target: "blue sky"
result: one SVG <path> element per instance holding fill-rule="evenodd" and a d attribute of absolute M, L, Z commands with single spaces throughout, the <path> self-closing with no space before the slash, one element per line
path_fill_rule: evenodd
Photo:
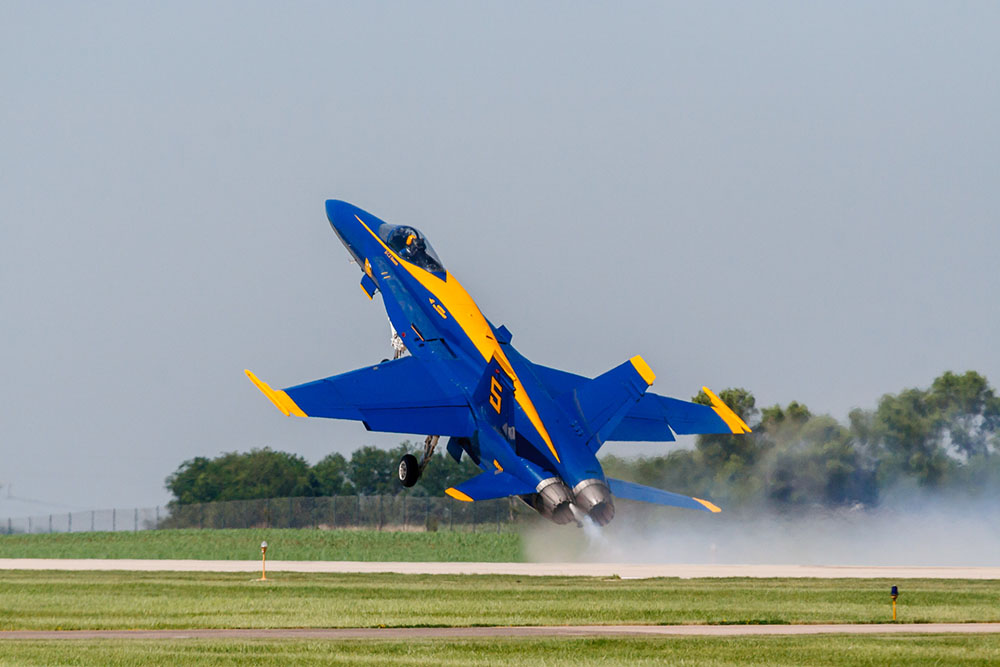
<path fill-rule="evenodd" d="M 162 480 L 186 458 L 267 445 L 317 460 L 329 452 L 399 441 L 346 422 L 283 419 L 244 378 L 243 367 L 280 387 L 351 369 L 388 356 L 388 327 L 380 303 L 368 303 L 356 286 L 360 276 L 324 219 L 324 199 L 345 198 L 386 220 L 418 226 L 493 322 L 507 324 L 520 351 L 537 361 L 592 376 L 641 353 L 657 373 L 657 392 L 686 399 L 701 387 L 747 386 L 763 405 L 796 400 L 839 417 L 904 387 L 926 385 L 942 371 L 974 369 L 1000 379 L 1000 274 L 996 267 L 1000 213 L 1000 11 L 994 3 L 677 4 L 527 3 L 231 3 L 4 3 L 0 8 L 0 332 L 1 481 L 15 495 L 78 508 L 160 504 L 168 499 Z M 615 451 L 664 452 L 665 446 L 616 447 Z"/>

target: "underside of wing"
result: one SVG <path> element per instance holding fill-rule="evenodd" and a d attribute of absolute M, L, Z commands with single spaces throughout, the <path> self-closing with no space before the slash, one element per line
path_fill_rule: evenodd
<path fill-rule="evenodd" d="M 273 389 L 250 372 L 245 372 L 251 380 L 285 415 L 356 420 L 362 422 L 368 430 L 410 434 L 429 434 L 449 436 L 470 437 L 475 430 L 474 420 L 466 397 L 456 388 L 447 389 L 452 370 L 446 361 L 425 361 L 411 356 L 280 390 Z"/>
<path fill-rule="evenodd" d="M 667 506 L 706 511 L 714 513 L 722 512 L 720 508 L 708 501 L 634 483 L 616 479 L 608 478 L 609 488 L 615 497 Z"/>

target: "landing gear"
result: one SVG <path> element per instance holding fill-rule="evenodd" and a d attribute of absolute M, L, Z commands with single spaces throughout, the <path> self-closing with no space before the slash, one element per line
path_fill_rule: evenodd
<path fill-rule="evenodd" d="M 393 350 L 393 360 L 400 359 L 407 351 L 406 347 L 402 339 L 395 329 L 390 319 L 390 328 L 392 333 L 390 343 Z"/>
<path fill-rule="evenodd" d="M 413 487 L 418 480 L 421 472 L 420 467 L 415 456 L 407 454 L 400 459 L 398 470 L 398 474 L 400 481 L 404 487 Z"/>
<path fill-rule="evenodd" d="M 424 445 L 424 453 L 419 463 L 415 456 L 411 454 L 404 455 L 400 460 L 398 470 L 398 474 L 400 481 L 404 487 L 411 487 L 416 484 L 433 455 L 440 436 L 427 436 Z"/>

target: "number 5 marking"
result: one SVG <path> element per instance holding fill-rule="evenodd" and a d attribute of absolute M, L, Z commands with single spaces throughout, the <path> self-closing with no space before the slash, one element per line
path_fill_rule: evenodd
<path fill-rule="evenodd" d="M 500 414 L 502 402 L 501 395 L 503 388 L 502 386 L 495 377 L 491 377 L 490 403 L 497 413 Z"/>

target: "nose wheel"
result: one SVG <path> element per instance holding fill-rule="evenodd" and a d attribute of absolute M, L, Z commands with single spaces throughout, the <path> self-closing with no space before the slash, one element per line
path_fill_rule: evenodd
<path fill-rule="evenodd" d="M 401 484 L 405 487 L 411 487 L 415 485 L 433 455 L 440 436 L 427 436 L 424 445 L 424 453 L 419 463 L 415 456 L 411 454 L 404 455 L 400 460 L 398 470 L 398 474 Z"/>

